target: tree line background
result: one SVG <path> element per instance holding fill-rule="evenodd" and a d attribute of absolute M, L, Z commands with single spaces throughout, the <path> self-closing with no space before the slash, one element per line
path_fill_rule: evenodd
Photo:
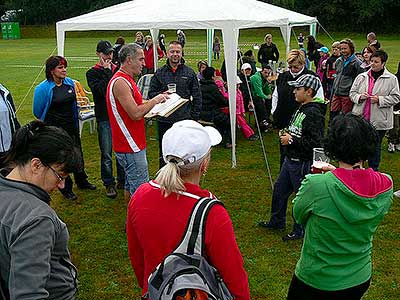
<path fill-rule="evenodd" d="M 259 0 L 264 2 L 280 6 L 301 13 L 312 16 L 316 16 L 321 24 L 329 31 L 359 31 L 364 32 L 368 31 L 389 32 L 399 32 L 400 22 L 397 14 L 400 10 L 400 0 L 286 0 Z M 0 0 L 0 16 L 7 10 L 17 9 L 23 9 L 18 15 L 16 20 L 25 25 L 45 25 L 52 24 L 58 21 L 80 15 L 119 3 L 126 2 L 126 0 L 99 0 L 95 1 L 87 0 Z"/>

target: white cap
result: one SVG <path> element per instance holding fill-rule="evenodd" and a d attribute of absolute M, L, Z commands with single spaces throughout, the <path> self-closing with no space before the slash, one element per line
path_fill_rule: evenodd
<path fill-rule="evenodd" d="M 251 65 L 248 63 L 244 63 L 241 68 L 241 70 L 250 69 L 252 69 Z"/>
<path fill-rule="evenodd" d="M 200 159 L 206 155 L 212 147 L 218 144 L 222 141 L 222 137 L 219 132 L 215 128 L 208 126 L 203 127 L 200 123 L 192 120 L 185 120 L 174 123 L 171 128 L 167 130 L 162 139 L 162 144 L 163 158 L 165 162 L 170 161 L 166 158 L 172 156 L 182 160 L 177 164 L 187 164 L 192 163 Z"/>
<path fill-rule="evenodd" d="M 239 76 L 236 76 L 236 84 L 238 84 L 242 83 L 241 78 L 240 80 Z"/>

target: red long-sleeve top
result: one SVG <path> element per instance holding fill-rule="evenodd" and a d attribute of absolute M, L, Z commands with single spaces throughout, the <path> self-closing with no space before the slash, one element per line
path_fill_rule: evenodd
<path fill-rule="evenodd" d="M 132 197 L 128 206 L 127 223 L 127 236 L 129 257 L 143 295 L 147 292 L 148 286 L 147 279 L 161 261 L 177 247 L 183 235 L 192 209 L 197 200 L 183 195 L 172 194 L 167 197 L 162 196 L 160 189 L 147 183 L 140 186 Z M 231 220 L 225 208 L 220 205 L 214 205 L 211 209 L 207 218 L 205 236 L 205 255 L 209 263 L 217 269 L 227 285 L 235 300 L 250 300 L 250 295 L 247 275 L 244 269 L 242 256 L 236 242 Z M 186 191 L 201 197 L 209 197 L 210 193 L 193 184 L 185 183 Z"/>

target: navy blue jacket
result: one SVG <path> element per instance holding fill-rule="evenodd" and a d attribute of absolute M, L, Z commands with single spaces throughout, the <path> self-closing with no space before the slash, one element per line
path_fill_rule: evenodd
<path fill-rule="evenodd" d="M 174 72 L 171 67 L 167 59 L 167 64 L 157 70 L 151 80 L 148 94 L 150 99 L 168 90 L 167 85 L 171 83 L 176 83 L 176 93 L 184 99 L 192 99 L 167 118 L 159 117 L 159 121 L 169 123 L 174 123 L 186 119 L 199 120 L 202 103 L 202 98 L 197 77 L 194 71 L 189 67 L 181 63 Z"/>

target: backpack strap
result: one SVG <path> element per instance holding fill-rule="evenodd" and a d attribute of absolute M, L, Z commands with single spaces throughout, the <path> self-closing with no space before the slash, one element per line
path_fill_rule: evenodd
<path fill-rule="evenodd" d="M 203 256 L 204 245 L 205 243 L 205 223 L 209 212 L 212 206 L 217 203 L 222 204 L 219 200 L 210 198 L 201 198 L 195 205 L 192 210 L 187 226 L 182 239 L 180 243 L 173 253 L 182 253 L 191 255 L 196 254 Z"/>
<path fill-rule="evenodd" d="M 189 219 L 183 236 L 181 241 L 175 250 L 170 254 L 174 254 L 184 259 L 189 259 L 180 255 L 185 254 L 197 254 L 203 256 L 205 240 L 205 224 L 208 214 L 210 210 L 213 205 L 217 204 L 224 205 L 218 199 L 206 197 L 207 198 L 202 198 L 198 197 L 200 198 L 196 203 L 193 208 Z M 162 263 L 157 267 L 157 271 L 154 277 L 149 283 L 156 288 L 159 289 L 163 281 L 163 276 L 164 264 Z M 152 185 L 156 187 L 153 182 Z"/>

